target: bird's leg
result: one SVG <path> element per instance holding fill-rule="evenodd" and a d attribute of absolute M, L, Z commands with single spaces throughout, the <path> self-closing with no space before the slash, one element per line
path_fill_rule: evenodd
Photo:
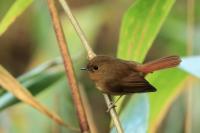
<path fill-rule="evenodd" d="M 105 112 L 110 112 L 111 109 L 117 106 L 115 105 L 123 95 L 120 95 L 117 99 L 112 101 L 108 107 L 107 111 Z"/>

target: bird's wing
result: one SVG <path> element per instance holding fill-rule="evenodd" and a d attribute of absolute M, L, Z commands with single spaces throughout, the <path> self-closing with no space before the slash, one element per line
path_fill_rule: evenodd
<path fill-rule="evenodd" d="M 141 77 L 139 73 L 132 73 L 127 76 L 120 79 L 118 79 L 118 82 L 114 81 L 109 84 L 106 85 L 110 88 L 108 88 L 112 93 L 117 95 L 122 94 L 134 93 L 151 92 L 155 92 L 156 90 L 147 80 L 146 81 L 142 75 Z"/>

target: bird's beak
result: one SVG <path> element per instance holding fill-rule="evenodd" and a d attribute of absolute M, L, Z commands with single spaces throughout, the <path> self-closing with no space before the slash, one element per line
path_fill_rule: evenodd
<path fill-rule="evenodd" d="M 80 68 L 80 70 L 84 70 L 88 71 L 88 69 L 86 68 Z"/>

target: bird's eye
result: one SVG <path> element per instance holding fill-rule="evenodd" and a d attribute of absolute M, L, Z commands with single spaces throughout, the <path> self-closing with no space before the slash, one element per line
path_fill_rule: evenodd
<path fill-rule="evenodd" d="M 93 67 L 94 70 L 98 70 L 98 66 L 96 65 L 94 66 Z"/>

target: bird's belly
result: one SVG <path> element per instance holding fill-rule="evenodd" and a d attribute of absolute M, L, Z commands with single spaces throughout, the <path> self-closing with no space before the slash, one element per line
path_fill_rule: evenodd
<path fill-rule="evenodd" d="M 96 83 L 97 89 L 103 93 L 105 93 L 111 95 L 122 95 L 120 92 L 112 91 L 112 88 L 107 88 L 109 87 L 102 83 Z"/>
<path fill-rule="evenodd" d="M 102 92 L 105 93 L 107 93 L 107 89 L 104 88 L 106 87 L 102 84 L 97 82 L 96 85 L 97 89 Z"/>

